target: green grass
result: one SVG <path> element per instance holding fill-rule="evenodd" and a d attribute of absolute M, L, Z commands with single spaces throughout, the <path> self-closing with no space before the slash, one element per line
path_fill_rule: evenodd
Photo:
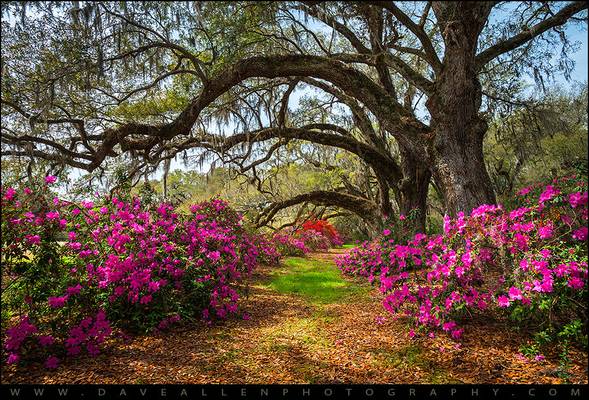
<path fill-rule="evenodd" d="M 356 244 L 345 244 L 341 246 L 341 247 L 345 249 L 349 249 L 359 246 Z"/>
<path fill-rule="evenodd" d="M 348 282 L 342 278 L 340 272 L 332 263 L 316 260 L 298 257 L 289 257 L 284 262 L 284 266 L 280 269 L 275 270 L 274 275 L 270 283 L 270 287 L 281 293 L 292 294 L 297 294 L 303 297 L 309 302 L 315 305 L 325 305 L 325 304 L 346 302 L 368 294 L 369 288 Z"/>

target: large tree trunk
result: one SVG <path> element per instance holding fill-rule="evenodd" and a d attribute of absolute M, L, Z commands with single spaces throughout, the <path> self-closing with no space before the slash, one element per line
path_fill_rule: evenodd
<path fill-rule="evenodd" d="M 486 170 L 483 155 L 483 141 L 488 125 L 478 114 L 482 99 L 481 86 L 477 76 L 475 61 L 475 55 L 478 37 L 487 18 L 491 7 L 490 2 L 435 2 L 433 6 L 437 19 L 442 23 L 445 48 L 443 66 L 436 82 L 434 94 L 428 100 L 426 104 L 432 118 L 431 125 L 435 134 L 429 153 L 434 177 L 443 189 L 447 213 L 454 215 L 460 211 L 469 212 L 478 205 L 495 202 L 495 196 L 489 176 Z"/>
<path fill-rule="evenodd" d="M 400 149 L 401 157 L 401 166 L 403 173 L 403 178 L 399 184 L 400 200 L 399 204 L 401 214 L 412 217 L 411 221 L 412 233 L 425 232 L 427 197 L 431 173 L 426 164 L 422 161 L 418 160 L 407 151 L 402 148 Z"/>

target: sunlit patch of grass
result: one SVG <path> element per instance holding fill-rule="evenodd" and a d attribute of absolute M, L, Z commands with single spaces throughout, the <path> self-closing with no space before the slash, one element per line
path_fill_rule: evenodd
<path fill-rule="evenodd" d="M 315 350 L 329 346 L 329 341 L 322 335 L 322 331 L 318 324 L 318 320 L 314 318 L 296 318 L 294 319 L 288 319 L 281 323 L 273 326 L 262 331 L 262 341 L 271 347 L 276 348 L 277 345 L 288 346 L 297 345 L 301 345 L 311 350 Z"/>
<path fill-rule="evenodd" d="M 341 248 L 348 249 L 354 248 L 358 246 L 359 245 L 355 244 L 351 243 L 353 244 L 345 244 L 341 246 Z"/>
<path fill-rule="evenodd" d="M 281 293 L 300 295 L 313 305 L 323 305 L 333 303 L 340 303 L 352 300 L 358 300 L 358 297 L 367 296 L 369 289 L 347 281 L 343 279 L 338 269 L 331 263 L 323 261 L 298 257 L 292 257 L 285 260 L 283 268 L 275 270 L 273 278 L 270 283 L 271 288 Z"/>
<path fill-rule="evenodd" d="M 288 353 L 292 352 L 295 347 L 293 344 L 281 343 L 276 342 L 272 342 L 269 346 L 269 350 L 275 353 Z"/>

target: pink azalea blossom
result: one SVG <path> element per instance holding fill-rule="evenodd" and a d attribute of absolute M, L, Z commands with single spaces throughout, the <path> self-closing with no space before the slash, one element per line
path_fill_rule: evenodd
<path fill-rule="evenodd" d="M 5 191 L 4 198 L 9 201 L 13 199 L 16 194 L 16 190 L 14 188 L 10 187 Z"/>
<path fill-rule="evenodd" d="M 44 366 L 48 369 L 55 369 L 58 367 L 60 359 L 54 356 L 49 356 L 51 357 L 48 357 L 44 364 Z"/>
<path fill-rule="evenodd" d="M 44 336 L 39 336 L 38 340 L 40 345 L 45 347 L 49 346 L 53 344 L 55 340 L 51 335 L 42 335 Z"/>
<path fill-rule="evenodd" d="M 18 363 L 20 359 L 20 355 L 15 353 L 10 353 L 7 359 L 7 363 L 10 364 L 14 364 Z"/>
<path fill-rule="evenodd" d="M 574 231 L 572 235 L 573 238 L 578 240 L 580 241 L 584 241 L 587 239 L 588 235 L 588 227 L 586 226 L 584 226 Z"/>
<path fill-rule="evenodd" d="M 577 207 L 586 205 L 588 201 L 588 192 L 580 193 L 582 192 L 578 192 L 574 193 L 570 193 L 568 199 L 570 204 L 572 208 L 576 208 Z"/>
<path fill-rule="evenodd" d="M 64 306 L 68 299 L 68 298 L 67 294 L 66 296 L 56 297 L 49 297 L 48 299 L 48 303 L 50 307 L 55 308 L 60 308 Z"/>
<path fill-rule="evenodd" d="M 547 225 L 546 226 L 542 226 L 538 228 L 538 234 L 541 239 L 547 239 L 552 237 L 553 235 L 553 230 L 551 226 Z"/>
<path fill-rule="evenodd" d="M 503 295 L 497 297 L 497 302 L 499 306 L 505 308 L 505 307 L 509 307 L 510 303 L 510 302 L 509 298 Z"/>
<path fill-rule="evenodd" d="M 560 190 L 550 185 L 547 185 L 544 191 L 540 196 L 539 199 L 539 203 L 544 203 L 550 200 L 556 196 L 560 193 Z"/>
<path fill-rule="evenodd" d="M 515 287 L 511 287 L 508 292 L 510 300 L 521 300 L 523 297 L 520 289 L 519 289 Z"/>

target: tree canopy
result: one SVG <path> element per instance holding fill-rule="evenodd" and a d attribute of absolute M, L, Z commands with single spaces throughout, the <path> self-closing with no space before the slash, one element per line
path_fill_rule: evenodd
<path fill-rule="evenodd" d="M 183 159 L 190 167 L 208 162 L 232 167 L 230 173 L 251 183 L 268 201 L 255 220 L 263 225 L 284 207 L 311 203 L 355 212 L 372 225 L 396 213 L 415 213 L 415 229 L 424 232 L 429 194 L 434 192 L 442 212 L 452 214 L 495 201 L 499 175 L 508 187 L 534 152 L 521 138 L 531 134 L 528 122 L 543 114 L 525 88 L 530 78 L 543 88 L 557 75 L 569 76 L 574 65 L 569 57 L 574 48 L 563 28 L 567 24 L 587 25 L 587 2 L 314 2 L 10 2 L 2 3 L 2 156 L 36 162 L 55 171 L 73 167 L 100 175 L 122 164 L 126 178 L 136 180 L 160 167 L 167 178 L 171 159 Z M 273 186 L 279 166 L 302 164 L 333 172 L 333 184 L 297 193 L 277 193 Z M 490 131 L 503 144 L 507 125 L 513 145 L 497 161 L 483 151 L 484 141 L 492 148 Z M 552 137 L 551 128 L 538 122 L 542 138 Z M 586 118 L 574 129 L 586 131 Z"/>

